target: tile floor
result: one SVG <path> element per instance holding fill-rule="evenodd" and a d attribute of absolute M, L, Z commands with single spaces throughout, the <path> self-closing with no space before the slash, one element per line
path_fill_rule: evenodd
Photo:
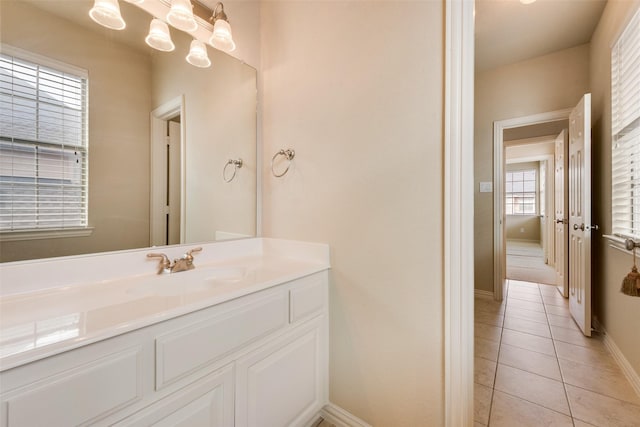
<path fill-rule="evenodd" d="M 598 336 L 584 337 L 569 314 L 568 301 L 562 297 L 554 286 L 509 280 L 506 302 L 499 303 L 486 297 L 475 297 L 475 404 L 474 409 L 475 425 L 496 427 L 505 426 L 574 426 L 579 427 L 640 426 L 640 399 Z"/>

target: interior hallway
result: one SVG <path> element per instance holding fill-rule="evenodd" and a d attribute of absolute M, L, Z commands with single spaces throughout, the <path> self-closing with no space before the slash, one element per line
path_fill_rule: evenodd
<path fill-rule="evenodd" d="M 584 337 L 569 314 L 568 300 L 562 298 L 554 286 L 509 280 L 506 300 L 500 303 L 486 297 L 475 297 L 475 337 L 474 414 L 476 426 L 577 426 L 640 426 L 640 399 L 597 334 L 590 338 Z"/>
<path fill-rule="evenodd" d="M 507 256 L 506 265 L 506 277 L 509 279 L 539 283 L 551 285 L 555 284 L 556 276 L 554 267 L 545 264 L 543 248 L 539 243 L 513 240 L 507 240 L 506 245 L 506 252 Z"/>

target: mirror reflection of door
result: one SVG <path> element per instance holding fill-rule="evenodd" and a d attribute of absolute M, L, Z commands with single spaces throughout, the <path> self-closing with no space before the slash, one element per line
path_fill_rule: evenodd
<path fill-rule="evenodd" d="M 160 106 L 151 113 L 151 165 L 150 230 L 150 246 L 157 246 L 184 243 L 184 190 L 183 149 L 185 125 L 183 118 L 184 104 L 184 97 L 180 96 Z"/>
<path fill-rule="evenodd" d="M 150 245 L 155 246 L 177 244 L 181 243 L 181 199 L 182 195 L 181 174 L 181 125 L 180 114 L 167 118 L 152 117 L 153 134 L 151 143 L 152 149 L 151 163 L 152 177 L 151 187 L 152 191 L 150 210 L 151 232 Z"/>
<path fill-rule="evenodd" d="M 164 243 L 169 245 L 181 243 L 180 226 L 181 183 L 180 176 L 180 167 L 181 163 L 180 156 L 180 151 L 181 143 L 180 136 L 181 132 L 180 115 L 171 119 L 167 123 L 168 132 L 167 145 L 166 182 L 167 189 L 166 206 L 166 243 Z"/>

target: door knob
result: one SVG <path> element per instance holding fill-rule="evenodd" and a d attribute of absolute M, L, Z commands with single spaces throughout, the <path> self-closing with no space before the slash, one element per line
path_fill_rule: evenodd
<path fill-rule="evenodd" d="M 576 224 L 574 224 L 573 227 L 574 230 L 578 230 L 579 229 L 583 231 L 585 230 L 585 226 L 586 225 L 582 224 L 579 226 Z"/>
<path fill-rule="evenodd" d="M 599 226 L 597 225 L 589 225 L 591 226 L 586 226 L 587 229 L 590 230 L 588 229 L 595 230 L 599 230 Z"/>
<path fill-rule="evenodd" d="M 569 222 L 565 219 L 556 219 L 556 221 L 555 222 L 559 224 L 562 223 L 562 224 L 566 224 Z"/>

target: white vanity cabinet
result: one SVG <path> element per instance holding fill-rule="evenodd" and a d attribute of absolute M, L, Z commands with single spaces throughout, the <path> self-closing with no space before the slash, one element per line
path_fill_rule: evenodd
<path fill-rule="evenodd" d="M 0 373 L 0 427 L 13 427 L 99 425 L 136 426 L 253 426 L 268 427 L 301 426 L 310 422 L 328 401 L 328 278 L 326 270 L 216 305 L 11 369 Z"/>
<path fill-rule="evenodd" d="M 145 426 L 164 427 L 224 427 L 234 425 L 234 388 L 233 365 L 229 365 L 220 370 L 208 375 L 194 383 L 153 404 L 115 424 L 115 427 L 141 427 Z"/>

